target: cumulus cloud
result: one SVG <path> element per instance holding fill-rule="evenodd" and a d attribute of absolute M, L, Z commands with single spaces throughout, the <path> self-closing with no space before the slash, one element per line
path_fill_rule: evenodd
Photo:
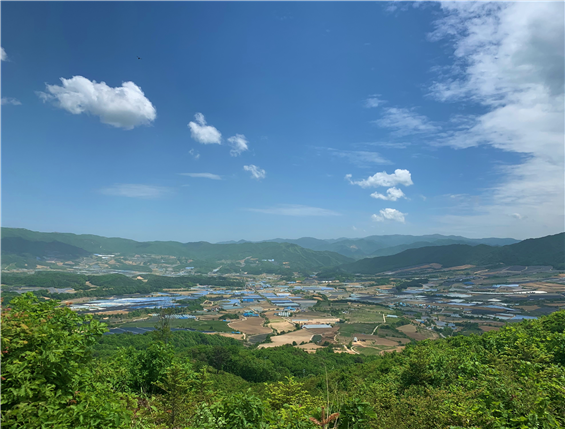
<path fill-rule="evenodd" d="M 251 173 L 251 177 L 254 179 L 260 180 L 265 178 L 266 176 L 266 171 L 254 165 L 246 165 L 242 168 L 246 171 L 248 171 Z"/>
<path fill-rule="evenodd" d="M 380 199 L 390 201 L 396 201 L 401 198 L 405 198 L 405 195 L 402 190 L 394 187 L 387 189 L 386 194 L 386 195 L 375 192 L 371 194 L 371 197 L 378 199 Z"/>
<path fill-rule="evenodd" d="M 399 222 L 401 223 L 405 223 L 405 218 L 406 214 L 399 211 L 395 209 L 390 208 L 380 209 L 379 215 L 373 214 L 371 217 L 373 221 L 380 222 L 386 221 L 386 220 Z"/>
<path fill-rule="evenodd" d="M 262 213 L 279 215 L 290 216 L 340 216 L 341 214 L 331 210 L 320 208 L 301 205 L 295 205 L 283 204 L 275 207 L 260 209 L 247 209 L 250 211 L 258 212 Z"/>
<path fill-rule="evenodd" d="M 430 36 L 431 40 L 448 40 L 453 45 L 453 64 L 441 70 L 430 90 L 430 95 L 442 102 L 472 102 L 479 105 L 484 113 L 458 117 L 452 128 L 437 135 L 432 144 L 462 148 L 488 145 L 501 150 L 522 155 L 522 161 L 512 166 L 498 167 L 503 177 L 481 196 L 483 203 L 470 213 L 462 215 L 448 215 L 441 218 L 441 222 L 461 234 L 479 230 L 483 233 L 521 237 L 546 235 L 562 231 L 564 222 L 565 168 L 564 137 L 564 5 L 560 2 L 451 2 L 442 4 L 443 17 L 435 23 L 436 29 Z M 522 217 L 510 222 L 507 216 L 512 213 L 519 213 Z"/>
<path fill-rule="evenodd" d="M 16 105 L 21 105 L 22 103 L 18 100 L 14 98 L 8 97 L 2 97 L 1 100 L 1 105 L 5 105 L 9 104 Z"/>
<path fill-rule="evenodd" d="M 215 127 L 208 125 L 203 114 L 201 113 L 195 113 L 195 122 L 189 122 L 188 126 L 190 129 L 192 138 L 200 143 L 205 144 L 221 144 L 221 134 Z"/>
<path fill-rule="evenodd" d="M 99 117 L 102 123 L 129 130 L 137 126 L 150 124 L 156 117 L 156 110 L 152 103 L 146 98 L 141 88 L 132 82 L 123 82 L 121 87 L 112 88 L 103 82 L 98 83 L 81 76 L 75 76 L 69 79 L 61 78 L 62 86 L 46 84 L 46 92 L 37 92 L 43 102 L 50 101 L 56 106 L 73 114 L 87 113 Z"/>
<path fill-rule="evenodd" d="M 4 49 L 5 48 L 0 47 L 0 61 L 7 61 L 8 59 L 7 55 Z"/>
<path fill-rule="evenodd" d="M 230 156 L 238 156 L 243 152 L 248 150 L 248 142 L 244 135 L 240 134 L 236 134 L 235 136 L 228 138 L 228 142 L 232 148 L 230 151 Z"/>
<path fill-rule="evenodd" d="M 403 136 L 414 134 L 428 133 L 438 131 L 439 127 L 431 122 L 426 116 L 419 114 L 412 109 L 393 107 L 383 109 L 383 116 L 379 119 L 372 122 L 381 127 L 391 129 L 394 135 Z"/>
<path fill-rule="evenodd" d="M 407 170 L 397 168 L 393 174 L 388 174 L 384 171 L 359 181 L 352 181 L 352 174 L 346 174 L 345 179 L 349 181 L 349 183 L 357 185 L 363 188 L 378 187 L 390 187 L 398 185 L 409 186 L 413 184 L 411 177 L 411 173 Z"/>
<path fill-rule="evenodd" d="M 149 199 L 153 199 L 172 194 L 172 190 L 169 188 L 149 185 L 137 184 L 115 184 L 113 186 L 101 189 L 100 192 L 107 195 L 134 198 Z"/>
<path fill-rule="evenodd" d="M 181 175 L 196 178 L 203 178 L 215 180 L 220 180 L 222 179 L 220 175 L 209 173 L 178 173 Z"/>

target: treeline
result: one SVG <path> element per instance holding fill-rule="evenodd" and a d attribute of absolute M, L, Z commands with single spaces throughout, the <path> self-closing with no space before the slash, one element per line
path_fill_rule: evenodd
<path fill-rule="evenodd" d="M 144 280 L 136 279 L 120 274 L 92 275 L 83 275 L 70 273 L 41 271 L 30 275 L 20 274 L 2 274 L 2 284 L 8 286 L 24 286 L 46 288 L 74 288 L 77 293 L 51 293 L 45 289 L 34 291 L 35 295 L 61 300 L 84 297 L 100 297 L 116 295 L 145 294 L 171 289 L 189 288 L 199 285 L 206 285 L 233 288 L 245 288 L 245 282 L 241 280 L 218 276 L 219 277 L 195 276 L 167 277 L 152 275 L 145 275 Z"/>
<path fill-rule="evenodd" d="M 225 338 L 174 332 L 162 342 L 157 335 L 107 335 L 100 339 L 106 328 L 88 315 L 81 316 L 52 300 L 42 302 L 30 293 L 14 299 L 1 315 L 2 425 L 8 428 L 51 427 L 55 428 L 216 429 L 297 429 L 328 427 L 340 429 L 485 428 L 491 429 L 558 428 L 565 426 L 565 310 L 535 320 L 522 322 L 480 335 L 461 336 L 409 344 L 401 353 L 390 353 L 372 358 L 334 353 L 331 348 L 309 355 L 290 346 L 257 350 L 247 349 Z"/>

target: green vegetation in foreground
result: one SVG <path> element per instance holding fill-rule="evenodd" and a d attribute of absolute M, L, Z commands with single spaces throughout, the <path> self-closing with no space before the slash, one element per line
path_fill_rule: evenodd
<path fill-rule="evenodd" d="M 540 265 L 549 265 L 558 270 L 565 270 L 565 233 L 561 233 L 536 239 L 529 239 L 518 243 L 500 247 L 481 245 L 474 246 L 459 244 L 441 246 L 425 247 L 407 250 L 394 255 L 363 259 L 340 267 L 344 271 L 354 273 L 373 274 L 406 267 L 434 263 L 438 263 L 445 267 L 450 267 L 469 264 L 476 265 L 485 265 L 496 264 L 533 266 Z"/>
<path fill-rule="evenodd" d="M 8 428 L 210 428 L 241 429 L 245 428 L 298 429 L 316 427 L 308 417 L 321 418 L 321 414 L 340 413 L 335 427 L 340 429 L 391 428 L 560 428 L 565 424 L 565 310 L 535 320 L 512 324 L 496 332 L 409 344 L 403 352 L 371 357 L 333 353 L 330 347 L 311 355 L 290 346 L 271 349 L 250 350 L 238 345 L 223 345 L 224 338 L 215 345 L 197 344 L 205 338 L 173 332 L 167 339 L 168 343 L 157 341 L 158 335 L 101 337 L 106 327 L 89 316 L 81 316 L 54 301 L 41 301 L 31 293 L 12 299 L 10 307 L 2 312 L 1 362 L 2 366 L 2 426 Z M 92 349 L 104 351 L 104 357 L 92 357 Z"/>

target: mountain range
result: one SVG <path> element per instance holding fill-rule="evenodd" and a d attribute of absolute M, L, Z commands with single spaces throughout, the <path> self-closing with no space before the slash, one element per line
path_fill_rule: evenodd
<path fill-rule="evenodd" d="M 306 237 L 295 239 L 286 239 L 278 238 L 256 242 L 271 242 L 295 244 L 308 249 L 319 251 L 332 251 L 351 258 L 358 259 L 374 256 L 383 256 L 392 255 L 411 248 L 456 244 L 502 246 L 516 243 L 520 241 L 510 238 L 490 238 L 472 239 L 460 236 L 434 234 L 421 236 L 405 235 L 376 235 L 360 238 L 319 239 L 311 237 Z M 238 244 L 250 242 L 245 240 L 222 242 L 217 244 Z"/>
<path fill-rule="evenodd" d="M 402 268 L 433 263 L 441 264 L 445 268 L 470 264 L 475 265 L 489 265 L 496 264 L 534 266 L 539 265 L 552 266 L 556 269 L 565 270 L 565 232 L 554 235 L 533 239 L 528 239 L 511 245 L 499 246 L 454 244 L 450 245 L 426 247 L 406 250 L 395 255 L 367 258 L 351 263 L 340 266 L 341 270 L 353 273 L 368 274 L 375 274 Z"/>
<path fill-rule="evenodd" d="M 244 241 L 223 243 L 159 241 L 142 242 L 120 238 L 108 238 L 95 235 L 80 235 L 69 233 L 46 233 L 17 228 L 2 228 L 2 265 L 21 259 L 33 259 L 46 256 L 73 259 L 94 254 L 119 254 L 123 256 L 146 255 L 157 255 L 181 257 L 194 260 L 221 261 L 235 261 L 247 258 L 274 259 L 277 263 L 288 262 L 293 270 L 311 270 L 333 267 L 352 273 L 373 274 L 411 266 L 434 263 L 447 267 L 469 264 L 476 265 L 504 264 L 515 265 L 550 265 L 557 269 L 565 269 L 565 233 L 519 242 L 513 239 L 499 238 L 472 239 L 456 236 L 430 235 L 421 236 L 401 235 L 372 236 L 360 239 L 343 238 L 332 240 L 323 240 L 307 237 L 294 240 L 276 239 L 257 242 Z M 361 256 L 367 254 L 374 256 L 368 258 Z"/>

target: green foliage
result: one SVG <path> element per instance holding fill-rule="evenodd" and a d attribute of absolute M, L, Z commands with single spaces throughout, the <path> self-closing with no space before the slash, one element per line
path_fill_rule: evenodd
<path fill-rule="evenodd" d="M 259 398 L 253 395 L 248 391 L 220 398 L 211 404 L 203 403 L 197 411 L 194 422 L 194 428 L 209 429 L 263 429 L 268 427 L 265 419 L 266 413 L 265 406 Z"/>
<path fill-rule="evenodd" d="M 565 233 L 534 239 L 530 239 L 514 244 L 499 247 L 495 247 L 482 244 L 474 246 L 463 244 L 454 244 L 450 245 L 425 247 L 406 250 L 394 255 L 363 259 L 352 263 L 340 266 L 339 268 L 352 273 L 374 274 L 405 267 L 434 263 L 442 264 L 444 268 L 467 264 L 482 265 L 500 263 L 511 265 L 550 265 L 557 269 L 565 269 Z"/>
<path fill-rule="evenodd" d="M 105 326 L 87 316 L 80 316 L 68 308 L 58 306 L 57 302 L 51 301 L 41 302 L 30 292 L 12 300 L 10 307 L 2 312 L 1 362 L 2 366 L 2 426 L 9 428 L 51 427 L 62 428 L 70 427 L 81 428 L 110 428 L 119 427 L 127 417 L 122 401 L 111 390 L 107 384 L 93 381 L 89 366 L 91 359 L 89 348 L 105 330 Z"/>
<path fill-rule="evenodd" d="M 407 428 L 487 428 L 491 429 L 556 428 L 565 426 L 565 310 L 538 319 L 509 325 L 498 331 L 409 344 L 402 352 L 372 357 L 335 353 L 329 348 L 310 354 L 290 346 L 262 349 L 248 349 L 231 339 L 186 332 L 172 332 L 167 344 L 149 335 L 101 335 L 106 327 L 87 316 L 80 316 L 55 301 L 43 301 L 30 294 L 14 298 L 8 309 L 2 312 L 2 425 L 11 428 L 151 428 L 302 429 L 328 426 L 329 416 L 322 416 L 322 406 L 340 414 L 332 417 L 338 429 Z M 105 351 L 105 358 L 92 360 L 90 347 Z M 201 341 L 211 341 L 210 345 L 201 345 Z"/>

